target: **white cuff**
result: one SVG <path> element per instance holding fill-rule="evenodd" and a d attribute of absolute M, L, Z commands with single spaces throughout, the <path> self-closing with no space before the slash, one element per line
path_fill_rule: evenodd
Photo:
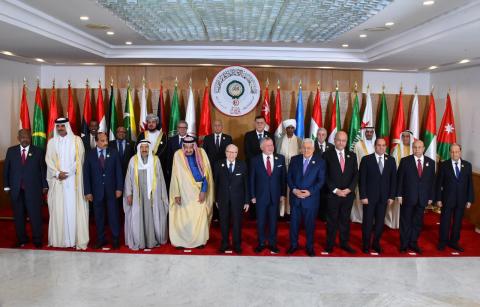
<path fill-rule="evenodd" d="M 336 194 L 336 192 L 338 189 L 339 188 L 335 188 L 333 191 L 334 194 Z"/>
<path fill-rule="evenodd" d="M 10 191 L 10 187 L 4 187 L 4 191 Z"/>

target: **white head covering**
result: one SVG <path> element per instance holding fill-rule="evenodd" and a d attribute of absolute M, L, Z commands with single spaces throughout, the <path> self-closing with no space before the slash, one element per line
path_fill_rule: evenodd
<path fill-rule="evenodd" d="M 294 127 L 295 130 L 296 128 L 296 120 L 294 119 L 288 119 L 283 121 L 283 125 L 284 129 L 285 129 L 290 126 Z"/>
<path fill-rule="evenodd" d="M 147 176 L 147 185 L 148 199 L 152 198 L 151 197 L 152 192 L 153 188 L 154 168 L 154 158 L 152 150 L 152 147 L 150 142 L 146 140 L 142 140 L 138 143 L 137 147 L 137 151 L 138 167 L 139 170 L 146 170 Z M 149 149 L 148 152 L 147 161 L 145 164 L 142 158 L 141 151 L 141 145 L 145 145 L 144 144 L 148 145 Z"/>
<path fill-rule="evenodd" d="M 72 131 L 69 123 L 68 118 L 59 118 L 55 120 L 55 128 L 53 132 L 53 143 L 59 158 L 60 166 L 59 164 L 60 170 L 65 171 L 72 169 L 73 165 L 75 162 L 75 142 L 74 135 Z M 64 125 L 67 132 L 67 134 L 63 137 L 59 135 L 56 128 L 59 125 Z"/>
<path fill-rule="evenodd" d="M 412 153 L 412 149 L 414 141 L 415 141 L 413 133 L 409 130 L 406 130 L 402 132 L 400 136 L 400 140 L 399 144 L 400 148 L 400 153 L 403 154 L 405 145 L 403 144 L 402 135 L 405 133 L 409 133 L 410 135 L 410 143 L 409 148 L 410 146 L 410 151 L 408 152 Z"/>
<path fill-rule="evenodd" d="M 372 142 L 375 142 L 376 138 L 375 128 L 373 127 L 365 127 L 361 128 L 361 139 L 365 141 L 367 140 L 365 134 L 366 130 L 370 129 L 373 130 Z"/>

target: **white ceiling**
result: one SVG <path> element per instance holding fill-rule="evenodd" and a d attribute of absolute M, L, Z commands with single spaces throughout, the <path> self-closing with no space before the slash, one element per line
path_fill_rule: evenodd
<path fill-rule="evenodd" d="M 306 14 L 302 9 L 312 11 L 316 5 L 299 5 L 294 8 L 301 12 L 290 16 L 287 20 L 267 23 L 274 17 L 281 14 L 278 10 L 289 8 L 285 3 L 291 3 L 296 1 L 267 0 L 263 1 L 174 1 L 170 0 L 156 1 L 138 0 L 129 11 L 135 10 L 135 6 L 144 7 L 150 3 L 166 3 L 178 11 L 169 18 L 147 6 L 150 11 L 145 18 L 132 24 L 134 13 L 124 15 L 104 7 L 95 1 L 83 0 L 0 0 L 0 50 L 9 50 L 18 56 L 10 57 L 0 54 L 0 57 L 26 62 L 34 62 L 34 58 L 44 58 L 49 64 L 76 65 L 83 63 L 112 64 L 132 64 L 147 63 L 170 64 L 244 64 L 307 67 L 329 67 L 371 69 L 385 68 L 396 70 L 427 70 L 429 66 L 436 65 L 443 69 L 455 69 L 458 61 L 465 58 L 472 59 L 467 65 L 480 65 L 480 40 L 476 39 L 480 30 L 480 0 L 436 0 L 434 5 L 427 7 L 422 5 L 423 0 L 396 0 L 374 15 L 366 9 L 355 13 L 355 20 L 368 19 L 357 26 L 348 23 L 349 7 L 354 3 L 372 3 L 365 0 L 349 1 L 345 0 L 303 1 L 297 3 L 317 3 L 320 12 Z M 205 37 L 187 36 L 178 29 L 188 28 L 185 15 L 179 14 L 178 9 L 183 7 L 178 3 L 188 4 L 192 7 L 204 5 L 211 9 L 225 10 L 226 4 L 242 6 L 246 20 L 252 17 L 244 7 L 248 3 L 261 4 L 265 21 L 256 23 L 255 31 L 247 35 L 243 34 L 248 23 L 243 23 L 236 28 L 231 22 L 219 23 L 223 19 L 209 13 L 210 23 L 204 22 L 205 28 L 195 30 L 210 34 Z M 309 26 L 318 16 L 318 28 L 329 14 L 320 10 L 329 6 L 339 26 L 322 30 Z M 169 29 L 179 35 L 147 35 L 167 17 Z M 88 23 L 108 26 L 116 34 L 110 37 L 105 31 L 87 28 Z M 371 31 L 367 29 L 382 27 L 389 21 L 393 21 L 395 25 L 382 31 Z M 100 0 L 102 4 L 111 6 L 111 1 L 120 5 L 127 0 Z M 89 16 L 90 21 L 81 21 L 79 17 L 84 15 Z M 280 29 L 283 36 L 271 34 Z M 359 34 L 368 34 L 367 38 L 360 38 Z M 125 41 L 132 41 L 132 45 L 126 46 Z M 346 43 L 348 48 L 340 47 Z"/>

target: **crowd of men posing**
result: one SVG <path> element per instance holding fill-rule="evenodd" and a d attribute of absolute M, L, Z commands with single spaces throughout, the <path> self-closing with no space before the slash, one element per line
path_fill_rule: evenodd
<path fill-rule="evenodd" d="M 158 129 L 158 117 L 150 113 L 147 117 L 147 129 L 139 135 L 135 148 L 127 141 L 125 128 L 119 127 L 116 132 L 116 139 L 109 142 L 106 133 L 98 132 L 98 122 L 90 122 L 90 134 L 81 138 L 73 134 L 67 118 L 56 119 L 54 137 L 48 141 L 46 153 L 31 144 L 30 130 L 20 130 L 18 134 L 19 145 L 9 147 L 4 166 L 4 190 L 10 194 L 17 237 L 16 248 L 29 242 L 25 225 L 27 214 L 31 222 L 33 244 L 38 248 L 42 247 L 42 194 L 47 194 L 49 212 L 48 245 L 54 247 L 86 249 L 89 242 L 89 217 L 94 216 L 96 227 L 95 249 L 107 245 L 105 223 L 107 215 L 113 249 L 120 248 L 121 208 L 124 212 L 125 245 L 134 250 L 149 249 L 171 242 L 176 248 L 202 248 L 207 244 L 212 216 L 218 215 L 222 236 L 219 253 L 230 249 L 241 254 L 242 213 L 248 211 L 251 218 L 256 220 L 258 244 L 255 248 L 256 254 L 268 248 L 272 253 L 280 253 L 277 243 L 277 220 L 282 217 L 290 221 L 290 245 L 286 254 L 294 254 L 299 248 L 298 239 L 300 226 L 303 222 L 307 239 L 305 248 L 308 256 L 314 256 L 314 236 L 317 217 L 327 221 L 326 253 L 333 253 L 335 245 L 352 254 L 356 252 L 349 243 L 350 221 L 362 223 L 362 253 L 382 253 L 381 240 L 384 225 L 400 229 L 400 252 L 422 253 L 418 240 L 422 229 L 425 208 L 433 203 L 441 208 L 438 250 L 448 247 L 461 252 L 463 248 L 459 244 L 461 225 L 465 208 L 469 208 L 473 202 L 472 165 L 461 158 L 461 145 L 453 144 L 450 148 L 450 159 L 439 164 L 424 155 L 424 143 L 414 139 L 408 131 L 402 134 L 402 141 L 391 155 L 386 154 L 387 145 L 385 139 L 375 137 L 373 126 L 362 129 L 362 139 L 356 143 L 354 152 L 347 149 L 347 134 L 343 131 L 336 132 L 334 144 L 326 142 L 327 130 L 319 128 L 316 140 L 308 138 L 302 140 L 294 135 L 296 120 L 284 120 L 285 135 L 275 141 L 265 127 L 265 119 L 261 116 L 256 117 L 254 130 L 247 132 L 244 137 L 245 161 L 237 159 L 238 149 L 219 121 L 213 123 L 213 133 L 205 137 L 200 149 L 194 137 L 187 134 L 188 125 L 184 120 L 178 123 L 176 136 L 168 138 Z M 335 242 L 339 232 L 339 245 Z"/>

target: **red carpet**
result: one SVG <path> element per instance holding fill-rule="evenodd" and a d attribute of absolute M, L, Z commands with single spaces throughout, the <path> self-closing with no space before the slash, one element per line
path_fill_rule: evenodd
<path fill-rule="evenodd" d="M 465 248 L 465 252 L 455 255 L 455 251 L 447 247 L 445 251 L 439 252 L 436 248 L 438 237 L 438 228 L 439 214 L 428 212 L 425 216 L 425 223 L 419 244 L 423 251 L 422 257 L 471 256 L 480 256 L 480 234 L 474 232 L 474 226 L 465 220 L 462 231 L 460 245 Z M 218 223 L 213 222 L 211 228 L 210 239 L 204 249 L 178 250 L 169 244 L 155 248 L 150 251 L 132 251 L 123 245 L 119 250 L 96 250 L 90 247 L 85 251 L 88 252 L 119 253 L 164 254 L 175 254 L 180 255 L 184 254 L 197 255 L 219 255 L 217 251 L 220 245 L 220 231 Z M 381 242 L 384 252 L 380 257 L 411 257 L 416 255 L 400 254 L 398 250 L 399 240 L 399 231 L 386 228 Z M 242 237 L 243 241 L 242 246 L 244 256 L 256 255 L 253 250 L 257 244 L 255 222 L 244 220 Z M 315 236 L 315 250 L 318 257 L 352 257 L 338 247 L 330 255 L 322 255 L 326 234 L 325 223 L 318 221 L 316 226 L 317 230 Z M 15 242 L 14 220 L 0 220 L 0 248 L 10 248 Z M 280 253 L 276 255 L 271 255 L 267 249 L 258 255 L 264 256 L 287 256 L 286 251 L 289 246 L 289 222 L 281 221 L 278 228 L 278 238 Z M 353 257 L 379 257 L 375 255 L 366 255 L 361 252 L 361 224 L 352 223 L 350 244 L 358 251 Z M 48 218 L 48 211 L 45 205 L 44 216 L 44 243 L 47 244 Z M 91 221 L 90 234 L 91 241 L 90 246 L 95 243 L 95 229 L 93 221 Z M 1 210 L 0 216 L 12 216 L 11 210 Z M 301 229 L 300 246 L 304 246 L 306 239 Z M 304 248 L 296 252 L 295 256 L 306 256 Z M 60 250 L 74 251 L 71 249 L 65 249 L 44 247 L 43 250 Z M 23 249 L 34 249 L 31 243 L 26 245 Z M 27 234 L 31 234 L 29 227 L 27 225 Z M 122 237 L 121 242 L 124 242 Z"/>

